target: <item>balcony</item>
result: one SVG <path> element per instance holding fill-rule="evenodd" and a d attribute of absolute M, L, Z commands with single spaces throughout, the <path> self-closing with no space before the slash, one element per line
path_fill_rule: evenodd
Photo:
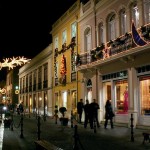
<path fill-rule="evenodd" d="M 150 24 L 137 29 L 142 38 L 143 39 L 145 40 L 147 44 L 143 46 L 138 46 L 134 41 L 131 33 L 127 33 L 124 35 L 112 41 L 106 42 L 108 43 L 103 44 L 87 53 L 87 52 L 81 54 L 77 56 L 77 71 L 81 71 L 81 72 L 85 70 L 99 67 L 109 62 L 112 62 L 118 60 L 116 59 L 121 60 L 125 62 L 130 59 L 130 60 L 134 60 L 134 57 L 144 51 L 147 51 L 150 46 L 149 44 L 150 40 Z"/>

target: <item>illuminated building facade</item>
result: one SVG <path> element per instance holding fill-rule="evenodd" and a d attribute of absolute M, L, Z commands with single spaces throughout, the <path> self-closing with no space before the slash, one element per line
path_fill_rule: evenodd
<path fill-rule="evenodd" d="M 77 42 L 77 38 L 78 30 L 77 21 L 79 13 L 79 1 L 78 1 L 72 5 L 52 26 L 52 31 L 51 31 L 53 42 L 53 63 L 54 65 L 52 73 L 53 77 L 53 101 L 54 99 L 53 105 L 53 109 L 56 104 L 58 108 L 62 107 L 66 107 L 68 115 L 70 116 L 71 112 L 71 110 L 76 110 L 77 98 L 78 100 L 77 91 L 77 87 L 78 83 L 77 80 L 78 76 L 76 70 L 76 58 L 78 49 Z"/>
<path fill-rule="evenodd" d="M 30 113 L 35 113 L 41 114 L 45 116 L 48 115 L 52 115 L 52 73 L 51 75 L 52 69 L 52 44 L 51 44 L 40 53 L 31 60 L 30 62 L 19 69 L 19 91 L 20 89 L 19 98 L 19 103 L 23 102 L 23 104 L 25 108 L 25 112 Z"/>
<path fill-rule="evenodd" d="M 107 99 L 110 99 L 112 103 L 113 109 L 115 112 L 115 116 L 114 121 L 117 125 L 117 123 L 122 123 L 130 126 L 130 121 L 131 113 L 133 113 L 134 119 L 134 125 L 141 126 L 150 125 L 149 119 L 150 113 L 150 59 L 150 44 L 149 46 L 150 39 L 150 8 L 150 0 L 138 0 L 133 1 L 129 0 L 123 1 L 118 0 L 110 2 L 110 0 L 96 0 L 94 1 L 90 0 L 85 3 L 81 5 L 80 16 L 78 23 L 80 35 L 78 44 L 80 45 L 80 52 L 78 60 L 77 71 L 82 73 L 86 82 L 85 85 L 85 95 L 89 100 L 96 98 L 100 104 L 99 117 L 99 121 L 104 121 L 105 115 L 105 104 Z"/>
<path fill-rule="evenodd" d="M 53 24 L 51 33 L 53 41 L 52 52 L 52 60 L 50 65 L 52 69 L 48 69 L 48 81 L 49 93 L 51 93 L 47 99 L 52 99 L 47 106 L 52 108 L 50 110 L 54 109 L 55 104 L 59 108 L 63 106 L 67 108 L 67 112 L 70 114 L 71 110 L 76 111 L 76 107 L 77 101 L 83 97 L 84 103 L 87 98 L 91 103 L 93 98 L 96 98 L 100 106 L 99 113 L 99 120 L 104 122 L 105 114 L 105 104 L 107 99 L 110 99 L 115 113 L 114 123 L 118 124 L 119 123 L 129 126 L 130 122 L 131 113 L 133 113 L 134 119 L 134 125 L 139 126 L 145 126 L 150 125 L 150 64 L 150 44 L 149 46 L 150 38 L 150 0 L 130 0 L 122 1 L 118 0 L 110 2 L 110 0 L 84 0 L 80 4 L 79 0 L 72 6 Z M 37 58 L 33 65 L 28 64 L 21 68 L 19 73 L 20 83 L 20 90 L 23 91 L 28 87 L 25 83 L 31 83 L 27 81 L 26 76 L 35 69 L 40 67 L 42 63 Z M 38 103 L 34 104 L 34 93 L 36 98 L 40 100 L 40 91 L 44 94 L 44 90 L 37 90 L 33 92 L 28 92 L 21 93 L 19 98 L 24 101 L 24 104 L 29 103 L 30 95 L 29 93 L 32 93 L 32 106 L 38 106 Z M 44 106 L 44 100 L 41 105 L 39 101 L 39 106 Z M 31 66 L 35 68 L 30 70 Z M 36 67 L 36 63 L 38 63 L 38 67 Z M 26 66 L 29 66 L 27 70 Z"/>

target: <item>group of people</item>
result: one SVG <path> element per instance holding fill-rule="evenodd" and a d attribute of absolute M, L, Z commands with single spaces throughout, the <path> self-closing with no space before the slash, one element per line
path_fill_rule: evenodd
<path fill-rule="evenodd" d="M 83 99 L 80 99 L 80 102 L 77 103 L 77 111 L 79 115 L 79 121 L 81 124 L 81 121 L 83 110 L 85 115 L 84 128 L 86 128 L 89 121 L 91 129 L 93 128 L 93 126 L 94 121 L 96 122 L 97 126 L 97 127 L 101 127 L 100 126 L 98 119 L 98 112 L 99 106 L 97 102 L 96 103 L 96 99 L 93 99 L 93 102 L 89 104 L 89 102 L 90 101 L 86 100 L 86 104 L 84 106 Z"/>
<path fill-rule="evenodd" d="M 79 116 L 79 123 L 81 123 L 82 115 L 82 114 L 84 110 L 85 117 L 84 124 L 84 128 L 86 128 L 89 121 L 90 125 L 90 128 L 93 129 L 93 127 L 94 121 L 97 125 L 97 127 L 101 127 L 100 126 L 98 119 L 98 113 L 99 105 L 96 101 L 96 99 L 93 99 L 93 103 L 92 101 L 89 105 L 89 99 L 88 101 L 87 99 L 85 104 L 83 103 L 83 99 L 79 99 L 81 100 L 77 103 L 77 112 Z M 114 115 L 111 104 L 110 100 L 108 100 L 106 101 L 105 110 L 105 121 L 104 126 L 105 130 L 107 128 L 108 120 L 110 120 L 111 128 L 113 128 L 113 119 Z"/>

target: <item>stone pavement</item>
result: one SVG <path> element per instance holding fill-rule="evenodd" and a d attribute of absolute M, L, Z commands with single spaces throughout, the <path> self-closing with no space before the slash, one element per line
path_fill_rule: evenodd
<path fill-rule="evenodd" d="M 115 126 L 112 130 L 108 124 L 108 129 L 104 129 L 103 125 L 101 123 L 101 127 L 97 129 L 97 133 L 94 133 L 93 129 L 89 129 L 89 125 L 85 130 L 82 124 L 77 124 L 78 126 L 78 136 L 79 134 L 78 149 L 81 150 L 150 150 L 150 143 L 146 142 L 143 146 L 142 142 L 143 140 L 142 132 L 146 130 L 134 129 L 134 137 L 135 141 L 131 143 L 131 129 L 124 127 Z M 30 118 L 27 116 L 24 117 L 23 132 L 23 138 L 20 138 L 21 131 L 19 126 L 18 128 L 18 126 L 20 122 L 20 116 L 14 116 L 14 130 L 12 131 L 8 128 L 4 128 L 3 122 L 0 126 L 0 150 L 34 150 L 35 146 L 34 141 L 37 140 L 37 120 L 32 115 Z M 50 118 L 46 118 L 48 119 L 44 122 L 41 118 L 41 133 L 40 135 L 41 139 L 44 139 L 53 144 L 65 150 L 71 150 L 73 149 L 74 141 L 74 128 L 71 128 L 70 121 L 68 126 L 66 127 L 61 126 L 59 120 L 57 125 L 54 120 L 55 119 Z"/>

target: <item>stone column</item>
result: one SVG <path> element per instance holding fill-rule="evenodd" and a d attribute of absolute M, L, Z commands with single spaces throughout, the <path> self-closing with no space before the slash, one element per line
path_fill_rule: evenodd
<path fill-rule="evenodd" d="M 128 109 L 129 117 L 129 124 L 128 124 L 130 128 L 131 123 L 130 118 L 131 120 L 131 114 L 133 114 L 133 123 L 134 127 L 136 127 L 137 121 L 137 114 L 138 102 L 137 104 L 138 100 L 137 91 L 138 86 L 137 85 L 137 80 L 136 69 L 134 68 L 129 68 L 128 71 L 128 96 L 129 94 L 128 99 L 128 105 L 129 111 Z"/>

